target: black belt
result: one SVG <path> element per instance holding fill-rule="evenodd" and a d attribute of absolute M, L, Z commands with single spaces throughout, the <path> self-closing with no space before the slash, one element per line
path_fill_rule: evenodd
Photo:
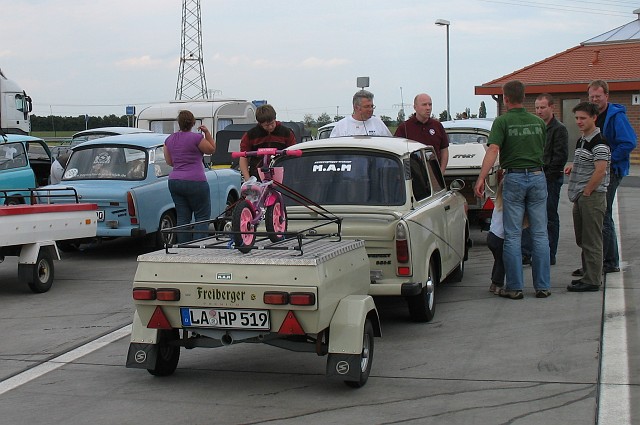
<path fill-rule="evenodd" d="M 506 169 L 506 173 L 529 173 L 538 172 L 543 170 L 542 167 L 535 167 L 531 168 L 514 168 Z"/>

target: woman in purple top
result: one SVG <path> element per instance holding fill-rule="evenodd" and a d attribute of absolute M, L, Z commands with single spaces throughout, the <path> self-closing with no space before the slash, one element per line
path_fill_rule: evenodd
<path fill-rule="evenodd" d="M 176 208 L 177 218 L 177 225 L 185 225 L 191 223 L 193 215 L 196 222 L 210 219 L 211 208 L 209 186 L 205 174 L 203 159 L 203 154 L 213 154 L 216 149 L 216 144 L 209 130 L 203 125 L 198 128 L 203 134 L 196 133 L 191 131 L 196 122 L 193 114 L 189 111 L 183 109 L 178 116 L 179 132 L 174 133 L 167 138 L 164 145 L 164 155 L 166 162 L 174 168 L 169 175 L 168 186 Z M 206 236 L 206 234 L 195 234 L 191 238 L 189 233 L 178 233 L 177 239 L 180 244 L 193 239 L 198 239 Z M 208 229 L 207 223 L 194 226 L 194 230 L 202 231 Z"/>

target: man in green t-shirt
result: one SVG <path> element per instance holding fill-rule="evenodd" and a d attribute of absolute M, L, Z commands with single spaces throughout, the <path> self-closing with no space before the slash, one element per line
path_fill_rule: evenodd
<path fill-rule="evenodd" d="M 476 195 L 481 197 L 484 192 L 485 180 L 499 153 L 501 167 L 505 173 L 503 184 L 503 215 L 505 235 L 503 257 L 505 266 L 506 284 L 500 295 L 510 299 L 523 299 L 523 284 L 521 247 L 522 225 L 526 213 L 528 219 L 533 243 L 532 256 L 532 269 L 533 283 L 537 298 L 547 298 L 550 294 L 550 259 L 546 215 L 547 192 L 545 175 L 543 169 L 543 157 L 546 140 L 546 125 L 542 119 L 526 111 L 523 106 L 525 95 L 525 87 L 522 82 L 515 80 L 506 83 L 503 87 L 503 98 L 507 113 L 496 118 L 493 123 L 481 171 L 474 188 Z"/>

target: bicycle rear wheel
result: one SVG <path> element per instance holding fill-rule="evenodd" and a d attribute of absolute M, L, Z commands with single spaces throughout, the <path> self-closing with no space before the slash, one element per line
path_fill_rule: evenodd
<path fill-rule="evenodd" d="M 270 232 L 269 237 L 272 242 L 278 242 L 286 237 L 281 233 L 287 231 L 287 219 L 286 208 L 281 198 L 278 198 L 277 201 L 266 209 L 265 223 L 267 232 Z"/>

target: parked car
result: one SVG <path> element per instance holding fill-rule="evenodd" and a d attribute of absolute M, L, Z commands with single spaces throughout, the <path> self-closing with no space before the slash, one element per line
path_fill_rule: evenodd
<path fill-rule="evenodd" d="M 497 159 L 485 181 L 485 189 L 484 196 L 480 198 L 474 195 L 474 186 L 481 169 L 493 120 L 494 119 L 468 119 L 462 120 L 446 121 L 442 123 L 448 135 L 450 144 L 449 149 L 449 160 L 444 177 L 447 184 L 456 179 L 461 179 L 465 181 L 465 187 L 461 192 L 464 196 L 469 206 L 469 219 L 471 223 L 480 225 L 486 231 L 489 227 L 497 188 L 502 178 L 502 173 Z"/>
<path fill-rule="evenodd" d="M 130 127 L 102 127 L 100 128 L 90 129 L 78 132 L 73 135 L 71 140 L 61 142 L 59 145 L 53 146 L 50 148 L 53 158 L 57 158 L 65 153 L 69 152 L 74 147 L 86 141 L 104 137 L 126 134 L 145 133 L 152 133 L 148 130 Z"/>
<path fill-rule="evenodd" d="M 151 133 L 105 137 L 88 141 L 74 148 L 60 184 L 42 187 L 41 192 L 51 188 L 69 187 L 75 189 L 83 202 L 98 204 L 98 219 L 97 238 L 134 237 L 155 233 L 156 245 L 161 247 L 165 243 L 175 243 L 175 232 L 163 235 L 159 230 L 176 226 L 176 212 L 168 187 L 168 175 L 172 168 L 165 161 L 163 153 L 165 139 L 168 135 Z M 211 218 L 215 218 L 239 198 L 241 180 L 239 172 L 234 170 L 216 170 L 206 169 L 205 174 L 211 190 Z M 54 199 L 51 202 L 68 202 L 65 198 Z"/>
<path fill-rule="evenodd" d="M 322 126 L 318 128 L 317 132 L 316 139 L 324 139 L 329 138 L 332 131 L 336 124 L 336 122 L 333 122 Z"/>
<path fill-rule="evenodd" d="M 45 141 L 39 138 L 23 135 L 10 134 L 0 136 L 0 189 L 3 193 L 2 203 L 7 205 L 24 204 L 30 203 L 30 193 L 24 189 L 33 189 L 48 183 L 52 161 L 52 155 Z"/>
<path fill-rule="evenodd" d="M 283 184 L 303 195 L 342 219 L 341 233 L 344 238 L 364 240 L 371 270 L 369 294 L 375 296 L 404 296 L 407 301 L 411 318 L 416 321 L 430 321 L 435 313 L 437 284 L 448 278 L 452 281 L 461 281 L 470 241 L 465 198 L 459 193 L 464 183 L 456 180 L 447 189 L 433 148 L 407 139 L 386 137 L 355 136 L 311 141 L 294 147 L 303 151 L 300 158 L 284 156 L 277 159 L 274 165 L 284 169 Z M 317 220 L 318 214 L 288 198 L 287 213 L 290 218 L 289 227 L 296 226 L 296 219 Z M 308 221 L 302 221 L 303 225 L 309 227 Z"/>

